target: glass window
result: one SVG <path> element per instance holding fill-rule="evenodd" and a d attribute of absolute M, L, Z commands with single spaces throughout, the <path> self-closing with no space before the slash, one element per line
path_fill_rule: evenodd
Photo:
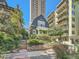
<path fill-rule="evenodd" d="M 72 8 L 75 8 L 75 6 L 76 5 L 72 4 Z"/>
<path fill-rule="evenodd" d="M 72 21 L 75 22 L 75 18 L 72 18 Z"/>
<path fill-rule="evenodd" d="M 72 24 L 73 29 L 75 26 L 75 24 Z"/>
<path fill-rule="evenodd" d="M 43 21 L 38 21 L 38 26 L 43 27 L 45 27 L 45 22 Z"/>
<path fill-rule="evenodd" d="M 72 15 L 75 15 L 75 13 L 76 12 L 72 11 Z"/>
<path fill-rule="evenodd" d="M 74 2 L 74 0 L 71 1 Z"/>
<path fill-rule="evenodd" d="M 75 34 L 75 31 L 72 31 L 72 34 Z"/>
<path fill-rule="evenodd" d="M 33 30 L 33 34 L 36 34 L 36 30 Z"/>
<path fill-rule="evenodd" d="M 1 8 L 0 8 L 1 11 L 3 9 Z"/>
<path fill-rule="evenodd" d="M 65 30 L 65 33 L 68 33 L 68 30 Z"/>

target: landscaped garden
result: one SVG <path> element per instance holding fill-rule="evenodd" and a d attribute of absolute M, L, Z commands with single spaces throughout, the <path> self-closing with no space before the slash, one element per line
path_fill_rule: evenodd
<path fill-rule="evenodd" d="M 50 49 L 51 47 L 56 52 L 57 59 L 72 59 L 73 56 L 73 59 L 78 59 L 79 58 L 79 52 L 78 51 L 79 51 L 79 48 L 78 47 L 79 47 L 78 44 L 75 44 L 74 49 L 71 48 L 70 50 L 69 47 L 72 47 L 72 45 L 62 44 L 63 40 L 61 40 L 62 39 L 62 36 L 64 33 L 62 29 L 57 27 L 57 28 L 52 28 L 48 30 L 48 34 L 42 34 L 40 35 L 39 33 L 37 36 L 36 34 L 31 34 L 28 40 L 27 40 L 27 42 L 30 48 L 33 51 L 35 50 L 35 51 L 38 51 L 38 50 L 44 50 L 44 49 L 48 49 L 48 48 Z M 56 38 L 59 38 L 59 40 L 56 40 Z M 46 47 L 44 47 L 46 45 Z M 76 50 L 76 49 L 78 49 Z M 46 44 L 47 44 L 47 45 Z"/>

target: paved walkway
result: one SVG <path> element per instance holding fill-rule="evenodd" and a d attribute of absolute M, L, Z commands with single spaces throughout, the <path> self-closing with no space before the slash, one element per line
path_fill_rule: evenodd
<path fill-rule="evenodd" d="M 22 52 L 21 50 L 22 53 L 15 53 L 7 55 L 5 59 L 16 59 L 17 57 L 20 58 L 27 56 L 31 58 L 29 59 L 56 59 L 56 56 L 54 50 L 50 49 L 43 51 L 32 51 L 27 53 L 27 51 Z"/>
<path fill-rule="evenodd" d="M 28 56 L 32 59 L 55 59 L 56 57 L 55 52 L 51 49 L 44 51 L 36 51 L 28 52 Z"/>

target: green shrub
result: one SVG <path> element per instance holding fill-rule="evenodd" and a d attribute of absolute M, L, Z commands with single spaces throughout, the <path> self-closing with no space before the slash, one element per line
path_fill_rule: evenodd
<path fill-rule="evenodd" d="M 29 45 L 37 45 L 44 44 L 44 41 L 36 39 L 31 39 L 33 40 L 29 40 Z"/>
<path fill-rule="evenodd" d="M 50 36 L 46 35 L 38 35 L 37 38 L 38 39 L 40 40 L 51 41 L 51 40 Z"/>
<path fill-rule="evenodd" d="M 5 53 L 7 53 L 9 51 L 10 53 L 13 49 L 17 49 L 19 47 L 20 37 L 21 36 L 15 35 L 10 35 L 4 32 L 0 32 L 0 54 Z"/>
<path fill-rule="evenodd" d="M 36 34 L 32 34 L 30 37 L 30 39 L 35 39 L 37 37 Z"/>

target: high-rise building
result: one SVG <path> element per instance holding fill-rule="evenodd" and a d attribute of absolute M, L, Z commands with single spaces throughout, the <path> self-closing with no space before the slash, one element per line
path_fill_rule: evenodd
<path fill-rule="evenodd" d="M 45 16 L 45 0 L 30 0 L 30 20 L 31 24 L 32 22 L 36 17 L 41 16 L 39 15 Z"/>
<path fill-rule="evenodd" d="M 0 0 L 0 5 L 6 5 L 6 3 L 7 5 L 6 0 Z"/>
<path fill-rule="evenodd" d="M 79 1 L 76 0 L 74 4 L 75 6 L 75 16 L 77 29 L 77 35 L 79 35 Z"/>
<path fill-rule="evenodd" d="M 61 2 L 57 5 L 57 8 L 56 11 L 48 16 L 48 22 L 49 22 L 49 25 L 50 27 L 53 27 L 56 23 L 57 22 L 57 24 L 58 26 L 61 27 L 64 32 L 64 34 L 62 35 L 63 38 L 62 39 L 63 40 L 63 43 L 67 43 L 68 44 L 68 43 L 70 44 L 73 43 L 79 39 L 78 35 L 79 36 L 79 16 L 78 16 L 78 13 L 79 13 L 78 8 L 79 8 L 78 6 L 79 6 L 77 2 L 77 6 L 75 7 L 75 5 L 74 5 L 74 0 L 61 0 Z M 55 13 L 56 12 L 56 14 Z M 75 12 L 76 11 L 76 12 Z M 76 14 L 76 15 L 75 15 Z M 57 21 L 56 20 L 57 20 Z M 56 21 L 56 22 L 55 22 Z"/>
<path fill-rule="evenodd" d="M 61 2 L 57 7 L 57 14 L 58 22 L 57 20 L 58 25 L 62 28 L 64 32 L 63 37 L 63 41 L 65 41 L 69 43 L 74 43 L 74 42 L 77 38 L 76 24 L 75 14 L 74 9 L 74 0 L 62 0 Z"/>
<path fill-rule="evenodd" d="M 48 23 L 45 17 L 45 6 L 46 0 L 30 0 L 30 33 L 32 34 L 45 34 L 43 32 L 41 33 L 40 30 L 44 30 L 45 32 L 48 28 Z"/>
<path fill-rule="evenodd" d="M 48 20 L 49 28 L 52 28 L 57 26 L 57 13 L 56 12 L 52 12 L 47 18 Z"/>

